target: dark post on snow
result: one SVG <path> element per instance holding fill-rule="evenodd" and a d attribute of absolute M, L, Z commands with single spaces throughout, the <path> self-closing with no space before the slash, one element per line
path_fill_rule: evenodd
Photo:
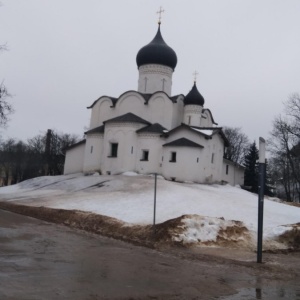
<path fill-rule="evenodd" d="M 157 182 L 157 173 L 155 173 L 154 176 L 155 181 L 154 182 L 154 208 L 153 223 L 153 232 L 155 235 L 155 230 L 156 214 L 156 198 Z"/>
<path fill-rule="evenodd" d="M 259 184 L 258 205 L 258 234 L 257 239 L 258 237 L 257 244 L 257 263 L 262 263 L 262 255 L 263 233 L 263 219 L 264 201 L 264 197 L 265 175 L 265 141 L 261 136 L 259 139 Z"/>

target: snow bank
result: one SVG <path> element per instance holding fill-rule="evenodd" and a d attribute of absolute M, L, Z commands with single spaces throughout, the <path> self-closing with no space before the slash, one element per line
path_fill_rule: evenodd
<path fill-rule="evenodd" d="M 145 225 L 153 223 L 154 176 L 144 176 L 131 172 L 127 172 L 123 175 L 113 176 L 105 175 L 85 176 L 81 174 L 76 174 L 57 176 L 47 176 L 35 178 L 12 186 L 0 188 L 0 201 L 6 201 L 33 206 L 41 206 L 53 208 L 79 210 L 103 215 L 115 218 L 128 223 Z M 217 185 L 209 185 L 190 183 L 178 183 L 165 180 L 159 176 L 157 182 L 157 188 L 156 219 L 158 224 L 185 215 L 196 215 L 200 217 L 185 218 L 185 233 L 181 232 L 181 240 L 187 242 L 200 240 L 204 242 L 213 241 L 220 238 L 220 231 L 230 227 L 230 220 L 240 220 L 250 233 L 255 236 L 257 229 L 257 195 L 248 192 L 237 187 Z M 264 239 L 269 241 L 277 239 L 292 228 L 285 225 L 300 223 L 300 208 L 269 200 L 265 198 L 264 215 Z"/>

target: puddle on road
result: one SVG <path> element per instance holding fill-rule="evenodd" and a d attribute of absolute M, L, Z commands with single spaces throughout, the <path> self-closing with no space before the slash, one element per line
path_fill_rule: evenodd
<path fill-rule="evenodd" d="M 240 289 L 238 293 L 233 295 L 219 298 L 217 299 L 222 300 L 242 300 L 240 299 L 248 300 L 263 299 L 261 300 L 273 299 L 273 300 L 277 299 L 300 300 L 300 288 L 292 287 L 290 288 L 284 287 L 272 288 L 267 287 L 263 288 L 248 288 Z"/>

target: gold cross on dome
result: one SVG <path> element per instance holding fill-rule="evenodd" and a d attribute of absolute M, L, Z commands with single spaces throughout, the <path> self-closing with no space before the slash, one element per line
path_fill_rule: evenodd
<path fill-rule="evenodd" d="M 158 24 L 161 24 L 161 14 L 165 11 L 161 8 L 163 7 L 160 7 L 159 11 L 156 13 L 160 15 L 159 16 Z"/>
<path fill-rule="evenodd" d="M 200 74 L 195 70 L 193 74 L 194 78 L 194 79 L 195 84 L 197 80 L 197 76 Z"/>

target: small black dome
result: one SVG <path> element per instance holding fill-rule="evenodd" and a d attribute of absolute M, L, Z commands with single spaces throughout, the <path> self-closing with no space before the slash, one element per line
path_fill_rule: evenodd
<path fill-rule="evenodd" d="M 203 97 L 198 90 L 196 86 L 196 84 L 195 82 L 191 90 L 186 96 L 184 100 L 184 105 L 198 105 L 203 106 L 205 101 Z"/>
<path fill-rule="evenodd" d="M 164 65 L 170 67 L 174 70 L 177 64 L 177 57 L 175 51 L 170 47 L 166 44 L 162 37 L 160 30 L 160 25 L 159 25 L 157 33 L 153 40 L 147 45 L 140 49 L 137 55 L 136 60 L 138 67 L 148 64 L 157 64 Z"/>

